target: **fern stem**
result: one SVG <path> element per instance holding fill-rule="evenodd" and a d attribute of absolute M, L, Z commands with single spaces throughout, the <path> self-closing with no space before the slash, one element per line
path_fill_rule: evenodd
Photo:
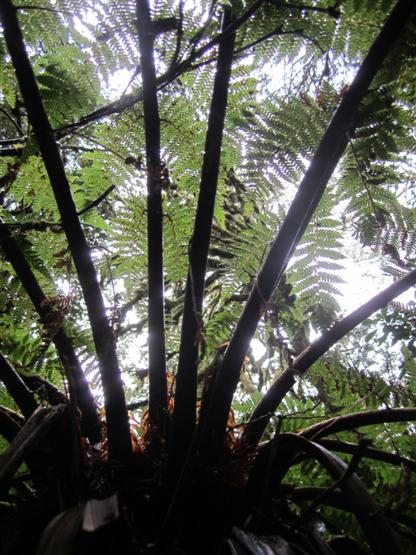
<path fill-rule="evenodd" d="M 5 490 L 9 487 L 9 483 L 14 474 L 25 459 L 32 458 L 31 453 L 34 445 L 41 439 L 57 420 L 62 418 L 67 410 L 67 405 L 58 405 L 52 408 L 40 407 L 32 414 L 19 431 L 5 452 L 2 456 L 2 465 L 0 471 L 0 492 L 3 494 Z"/>
<path fill-rule="evenodd" d="M 68 399 L 65 393 L 60 390 L 53 384 L 39 375 L 32 372 L 26 372 L 22 370 L 18 372 L 25 384 L 32 390 L 40 390 L 42 393 L 42 399 L 44 399 L 52 406 L 59 404 L 63 404 L 68 402 Z M 97 438 L 95 441 L 99 441 L 101 438 L 101 434 L 99 435 L 99 430 L 97 430 L 94 436 L 84 433 L 93 443 L 96 436 Z M 86 431 L 86 423 L 83 426 Z M 96 425 L 98 426 L 99 422 L 97 420 Z M 94 409 L 95 415 L 97 411 Z"/>
<path fill-rule="evenodd" d="M 11 443 L 21 428 L 24 423 L 24 419 L 19 415 L 13 411 L 6 407 L 0 405 L 0 435 L 5 438 L 7 442 Z M 20 417 L 21 421 L 16 418 Z"/>
<path fill-rule="evenodd" d="M 217 382 L 212 405 L 216 409 L 209 412 L 207 426 L 215 441 L 217 449 L 221 451 L 231 402 L 239 380 L 240 369 L 263 310 L 282 276 L 293 252 L 304 232 L 316 208 L 330 178 L 347 145 L 350 131 L 353 126 L 357 109 L 373 78 L 391 49 L 393 43 L 408 21 L 415 4 L 408 0 L 399 0 L 367 55 L 349 89 L 333 117 L 323 137 L 276 237 L 265 261 L 257 276 L 257 280 L 227 348 Z"/>
<path fill-rule="evenodd" d="M 152 429 L 156 432 L 162 433 L 167 414 L 167 389 L 165 339 L 163 254 L 163 211 L 162 202 L 163 168 L 160 156 L 160 122 L 158 104 L 153 42 L 155 37 L 153 30 L 148 0 L 137 0 L 137 16 L 142 82 L 147 171 L 147 221 L 148 251 L 148 318 L 149 340 L 149 422 Z"/>
<path fill-rule="evenodd" d="M 293 452 L 299 452 L 303 451 L 316 460 L 325 468 L 335 482 L 324 490 L 330 494 L 335 484 L 340 488 L 351 510 L 355 515 L 367 539 L 372 553 L 379 555 L 385 555 L 389 553 L 400 553 L 400 549 L 387 519 L 362 482 L 355 473 L 350 474 L 354 458 L 348 464 L 318 444 L 311 441 L 303 442 L 304 437 L 288 433 L 281 436 L 282 442 L 278 445 Z M 279 474 L 278 468 L 281 464 L 281 453 L 277 451 L 274 466 Z M 279 477 L 275 483 L 280 483 Z"/>
<path fill-rule="evenodd" d="M 313 425 L 303 430 L 300 435 L 305 438 L 314 440 L 315 441 L 323 437 L 344 431 L 352 430 L 356 428 L 374 425 L 384 423 L 401 422 L 416 421 L 416 408 L 400 408 L 390 409 L 391 408 L 360 412 L 353 414 L 349 414 L 332 418 Z"/>
<path fill-rule="evenodd" d="M 81 409 L 83 431 L 93 444 L 98 443 L 101 439 L 101 426 L 95 402 L 77 356 L 70 339 L 61 326 L 51 338 L 56 348 L 70 386 L 70 393 L 75 397 L 73 401 Z M 48 324 L 53 317 L 47 303 L 47 298 L 25 258 L 17 242 L 12 236 L 7 226 L 2 224 L 0 236 L 0 245 L 7 259 L 10 263 L 41 319 L 46 329 L 48 329 Z"/>
<path fill-rule="evenodd" d="M 7 47 L 11 57 L 28 115 L 29 122 L 33 128 L 35 135 L 50 181 L 61 216 L 62 223 L 75 264 L 86 304 L 99 364 L 104 394 L 108 434 L 109 457 L 117 459 L 125 459 L 131 454 L 131 444 L 125 398 L 117 357 L 115 339 L 107 318 L 106 311 L 97 276 L 92 260 L 90 251 L 78 217 L 68 181 L 53 131 L 44 108 L 32 67 L 25 49 L 23 38 L 17 19 L 16 9 L 10 0 L 3 0 L 0 4 L 0 17 L 2 21 Z"/>
<path fill-rule="evenodd" d="M 257 445 L 271 417 L 284 397 L 288 393 L 295 383 L 295 374 L 302 375 L 324 354 L 336 343 L 375 312 L 384 307 L 396 297 L 416 284 L 416 270 L 413 270 L 402 278 L 396 281 L 367 302 L 338 322 L 334 324 L 332 328 L 323 334 L 302 352 L 293 362 L 291 367 L 287 369 L 278 377 L 265 394 L 253 412 L 243 432 L 241 440 L 245 447 L 252 450 Z"/>
<path fill-rule="evenodd" d="M 416 461 L 399 455 L 382 450 L 369 447 L 368 446 L 363 456 L 363 457 L 384 462 L 398 466 L 404 464 L 416 472 Z M 319 440 L 319 444 L 331 451 L 336 451 L 344 453 L 353 454 L 358 447 L 357 444 L 336 440 L 328 440 Z"/>
<path fill-rule="evenodd" d="M 36 409 L 38 405 L 33 394 L 26 385 L 22 379 L 11 365 L 4 355 L 0 351 L 0 378 L 3 382 L 7 390 L 10 394 L 25 417 L 28 418 Z"/>
<path fill-rule="evenodd" d="M 235 34 L 224 37 L 219 46 L 216 71 L 206 133 L 204 154 L 202 166 L 197 209 L 192 238 L 190 245 L 188 277 L 186 286 L 178 369 L 176 380 L 175 407 L 173 420 L 174 434 L 174 458 L 178 463 L 183 462 L 195 428 L 197 384 L 197 373 L 199 350 L 203 341 L 202 307 L 204 291 L 204 285 L 219 172 L 222 142 L 233 56 Z M 222 29 L 227 29 L 231 22 L 230 10 L 224 10 Z"/>
<path fill-rule="evenodd" d="M 337 342 L 375 312 L 384 307 L 395 298 L 416 284 L 416 269 L 410 272 L 400 279 L 394 282 L 367 302 L 338 322 L 335 323 L 332 328 L 325 333 L 302 352 L 293 362 L 293 367 L 297 373 L 303 375 L 308 368 Z"/>

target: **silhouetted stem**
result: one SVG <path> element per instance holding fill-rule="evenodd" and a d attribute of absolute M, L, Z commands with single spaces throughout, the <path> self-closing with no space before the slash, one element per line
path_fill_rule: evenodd
<path fill-rule="evenodd" d="M 51 426 L 64 412 L 67 407 L 66 405 L 59 405 L 51 409 L 49 408 L 40 407 L 34 412 L 17 434 L 10 445 L 8 449 L 2 456 L 2 465 L 0 471 L 0 491 L 4 489 L 22 462 L 28 455 L 33 447 L 48 430 Z"/>
<path fill-rule="evenodd" d="M 173 448 L 174 452 L 173 457 L 175 466 L 183 462 L 194 432 L 196 413 L 197 375 L 199 352 L 203 338 L 202 308 L 205 277 L 219 172 L 222 141 L 233 55 L 235 34 L 230 34 L 220 42 L 213 91 L 209 113 L 197 208 L 189 255 L 189 264 L 182 324 L 178 371 L 176 377 L 175 404 L 173 420 L 174 432 Z M 230 25 L 231 19 L 229 10 L 225 10 L 222 26 L 223 30 Z"/>
<path fill-rule="evenodd" d="M 306 501 L 322 494 L 326 488 L 314 486 L 312 486 L 294 488 L 287 496 L 295 503 Z M 342 492 L 332 491 L 327 494 L 321 504 L 337 508 L 346 511 L 351 512 L 352 510 L 346 501 L 345 497 Z M 416 529 L 416 519 L 404 514 L 399 514 L 394 510 L 383 507 L 383 513 L 389 520 L 398 522 L 414 530 Z M 415 539 L 413 535 L 411 539 Z M 350 551 L 351 555 L 354 552 Z"/>
<path fill-rule="evenodd" d="M 327 184 L 348 143 L 348 137 L 354 126 L 354 122 L 358 106 L 365 95 L 371 82 L 409 18 L 415 3 L 408 0 L 399 0 L 370 50 L 332 119 L 322 139 L 292 203 L 259 273 L 255 284 L 227 348 L 217 382 L 213 401 L 207 424 L 207 428 L 213 436 L 218 450 L 222 449 L 227 420 L 233 396 L 239 380 L 240 370 L 250 343 L 264 309 L 280 279 L 321 198 Z"/>
<path fill-rule="evenodd" d="M 164 303 L 163 246 L 163 220 L 162 191 L 164 175 L 160 155 L 160 122 L 158 105 L 153 45 L 155 36 L 153 31 L 148 0 L 137 0 L 137 15 L 140 57 L 143 88 L 143 104 L 146 149 L 147 183 L 148 289 L 149 369 L 149 422 L 154 431 L 162 432 L 162 426 L 167 416 L 167 389 L 165 339 Z"/>
<path fill-rule="evenodd" d="M 6 439 L 10 443 L 11 443 L 19 431 L 21 427 L 24 423 L 24 418 L 7 408 L 0 405 L 0 435 Z M 20 416 L 20 419 L 17 418 Z"/>
<path fill-rule="evenodd" d="M 399 455 L 370 447 L 367 447 L 363 457 L 384 462 L 398 466 L 403 464 L 410 467 L 412 470 L 416 471 L 416 461 Z M 354 454 L 359 445 L 338 440 L 332 440 L 324 439 L 322 440 L 318 440 L 319 444 L 329 450 L 334 451 L 351 454 Z"/>
<path fill-rule="evenodd" d="M 252 449 L 257 445 L 271 417 L 284 397 L 293 386 L 295 382 L 295 374 L 302 375 L 325 353 L 336 343 L 375 312 L 384 307 L 391 301 L 410 287 L 416 284 L 416 270 L 413 270 L 402 278 L 396 281 L 367 302 L 338 322 L 302 352 L 293 362 L 291 367 L 287 369 L 278 377 L 265 394 L 253 412 L 242 434 L 242 442 L 247 448 Z"/>
<path fill-rule="evenodd" d="M 28 388 L 22 379 L 0 351 L 0 377 L 9 393 L 14 400 L 24 416 L 28 418 L 36 409 L 38 405 L 32 392 Z"/>
<path fill-rule="evenodd" d="M 39 375 L 33 373 L 20 371 L 19 374 L 27 386 L 31 388 L 31 390 L 37 393 L 41 399 L 45 401 L 52 406 L 60 404 L 64 404 L 68 402 L 67 396 L 53 384 Z M 82 413 L 82 431 L 90 440 L 93 444 L 97 443 L 101 440 L 100 425 L 94 399 L 92 398 L 91 416 L 85 420 L 84 413 Z M 88 426 L 84 420 L 90 421 L 91 431 L 87 434 Z M 78 408 L 82 405 L 78 401 Z M 86 391 L 86 394 L 91 395 L 91 393 Z M 85 386 L 89 386 L 87 382 Z"/>
<path fill-rule="evenodd" d="M 342 431 L 346 431 L 361 427 L 384 423 L 416 421 L 416 408 L 398 408 L 396 409 L 382 409 L 345 415 L 329 419 L 311 426 L 302 431 L 300 435 L 306 438 L 316 440 Z"/>
<path fill-rule="evenodd" d="M 109 324 L 104 303 L 90 251 L 81 226 L 53 131 L 44 108 L 32 67 L 25 49 L 22 35 L 17 18 L 16 9 L 10 0 L 3 0 L 0 4 L 0 15 L 4 30 L 5 39 L 17 77 L 27 112 L 29 121 L 33 129 L 50 181 L 60 213 L 62 224 L 76 268 L 86 304 L 99 364 L 104 394 L 108 434 L 109 454 L 111 458 L 125 459 L 131 454 L 131 444 L 126 406 L 122 381 L 116 353 L 116 345 L 113 333 Z"/>
<path fill-rule="evenodd" d="M 375 312 L 385 307 L 388 303 L 408 289 L 416 284 L 416 270 L 413 270 L 401 278 L 394 282 L 388 287 L 375 296 L 367 302 L 338 322 L 334 324 L 332 328 L 326 332 L 299 355 L 293 362 L 293 367 L 299 375 L 303 375 L 307 369 L 336 343 Z"/>
<path fill-rule="evenodd" d="M 378 555 L 385 555 L 389 553 L 400 553 L 399 549 L 388 522 L 383 513 L 359 478 L 353 472 L 351 476 L 348 470 L 349 465 L 318 444 L 298 435 L 290 433 L 284 433 L 274 438 L 268 445 L 268 449 L 264 451 L 253 469 L 251 489 L 262 482 L 265 465 L 270 465 L 274 470 L 272 477 L 273 482 L 269 484 L 268 491 L 269 496 L 274 495 L 275 489 L 291 465 L 294 458 L 298 453 L 307 453 L 309 457 L 316 459 L 327 471 L 340 488 L 349 509 L 355 514 L 370 545 L 372 552 Z M 277 449 L 273 448 L 273 442 L 277 442 Z M 331 494 L 331 486 L 325 489 Z"/>

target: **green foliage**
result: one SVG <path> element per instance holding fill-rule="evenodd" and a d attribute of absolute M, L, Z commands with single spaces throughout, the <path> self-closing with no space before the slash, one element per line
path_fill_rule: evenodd
<path fill-rule="evenodd" d="M 296 0 L 290 3 L 266 2 L 238 29 L 208 264 L 203 312 L 203 367 L 230 338 L 246 300 L 257 283 L 255 278 L 331 117 L 345 95 L 351 78 L 394 4 L 393 0 L 312 1 L 304 4 Z M 128 397 L 134 401 L 147 395 L 147 385 L 138 371 L 147 367 L 147 172 L 135 1 L 120 2 L 69 0 L 20 0 L 19 19 L 44 105 L 56 134 L 71 190 L 94 260 L 127 377 Z M 397 278 L 416 266 L 415 132 L 416 33 L 408 32 L 401 37 L 372 84 L 360 108 L 345 153 L 272 299 L 262 307 L 262 319 L 255 336 L 265 353 L 261 357 L 251 347 L 233 407 L 238 422 L 245 422 L 273 380 L 308 346 L 317 333 L 325 332 L 349 307 L 340 294 L 352 236 L 371 254 L 374 265 L 382 260 L 381 272 Z M 198 194 L 217 50 L 208 46 L 219 33 L 223 5 L 229 5 L 237 18 L 252 4 L 247 2 L 176 2 L 161 0 L 153 2 L 153 19 L 169 27 L 155 36 L 163 167 L 166 175 L 163 192 L 164 264 L 167 348 L 170 372 L 176 372 L 189 251 Z M 64 325 L 93 383 L 98 382 L 91 334 L 81 291 L 45 169 L 27 116 L 2 35 L 0 44 L 0 219 L 7 225 L 48 297 L 62 296 L 68 301 Z M 395 303 L 351 334 L 321 359 L 284 399 L 264 437 L 271 438 L 279 424 L 282 432 L 297 432 L 322 419 L 370 409 L 416 406 L 416 309 L 414 303 Z M 0 258 L 0 346 L 18 372 L 38 374 L 64 389 L 66 383 L 55 351 L 9 262 Z M 336 438 L 356 444 L 364 435 L 374 447 L 415 459 L 414 428 L 409 424 L 389 424 L 342 432 Z M 401 467 L 363 458 L 358 471 L 383 506 L 398 511 L 400 484 L 407 472 Z M 291 469 L 286 479 L 299 486 L 331 484 L 319 465 L 309 460 Z M 326 506 L 320 514 L 328 527 L 355 534 L 353 520 Z M 9 393 L 0 387 L 0 404 L 15 409 Z M 416 512 L 414 487 L 405 507 L 409 515 Z"/>

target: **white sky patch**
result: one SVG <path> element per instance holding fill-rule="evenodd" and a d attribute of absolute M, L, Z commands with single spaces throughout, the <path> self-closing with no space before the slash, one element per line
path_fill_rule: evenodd
<path fill-rule="evenodd" d="M 254 358 L 258 360 L 265 354 L 266 350 L 266 349 L 262 343 L 257 338 L 253 338 L 250 344 Z"/>
<path fill-rule="evenodd" d="M 123 94 L 128 93 L 130 89 L 132 84 L 132 80 L 134 72 L 125 68 L 122 68 L 113 73 L 110 78 L 108 83 L 108 87 L 105 92 L 111 100 L 116 100 L 120 98 Z"/>
<path fill-rule="evenodd" d="M 358 257 L 347 260 L 346 266 L 342 276 L 346 283 L 338 285 L 343 296 L 340 302 L 345 311 L 351 312 L 364 303 L 368 301 L 375 295 L 392 283 L 392 277 L 387 276 L 381 271 L 380 264 L 375 261 L 373 252 L 367 254 L 363 250 Z"/>
<path fill-rule="evenodd" d="M 389 262 L 385 256 L 377 258 L 371 250 L 367 248 L 363 248 L 358 241 L 350 237 L 347 241 L 348 258 L 343 261 L 345 267 L 344 271 L 340 274 L 345 281 L 344 285 L 339 283 L 338 288 L 343 296 L 339 300 L 342 308 L 346 314 L 356 309 L 393 283 L 394 279 L 392 275 L 387 275 L 382 269 L 382 265 Z M 415 299 L 415 288 L 410 288 L 394 300 L 405 303 Z"/>

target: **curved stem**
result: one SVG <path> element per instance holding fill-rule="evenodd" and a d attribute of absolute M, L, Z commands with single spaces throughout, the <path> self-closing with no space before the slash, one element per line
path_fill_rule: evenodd
<path fill-rule="evenodd" d="M 61 325 L 51 335 L 52 340 L 55 345 L 69 384 L 70 393 L 76 398 L 72 399 L 81 410 L 83 431 L 93 444 L 98 443 L 101 439 L 101 425 L 94 399 L 70 339 L 66 334 Z M 0 245 L 7 259 L 11 264 L 22 285 L 29 297 L 35 309 L 39 315 L 46 330 L 49 330 L 51 322 L 56 321 L 56 316 L 49 307 L 47 298 L 21 251 L 18 243 L 11 234 L 8 226 L 3 223 L 0 232 Z"/>
<path fill-rule="evenodd" d="M 375 312 L 384 307 L 392 300 L 412 286 L 416 284 L 416 270 L 413 270 L 402 278 L 396 281 L 360 307 L 335 324 L 326 332 L 299 355 L 293 362 L 291 367 L 287 369 L 278 377 L 265 394 L 253 412 L 242 434 L 242 442 L 247 448 L 252 449 L 257 445 L 271 417 L 284 397 L 294 385 L 296 374 L 302 375 L 325 353 L 336 343 Z"/>
<path fill-rule="evenodd" d="M 207 425 L 218 443 L 217 448 L 221 449 L 232 399 L 239 380 L 240 371 L 248 348 L 264 309 L 280 279 L 322 196 L 326 186 L 347 144 L 350 131 L 353 127 L 358 106 L 365 95 L 372 80 L 391 49 L 394 42 L 408 21 L 414 6 L 409 0 L 399 0 L 379 35 L 370 49 L 356 76 L 333 117 L 323 137 L 276 237 L 265 261 L 257 276 L 257 280 L 226 350 L 214 393 L 215 411 L 211 411 Z"/>
<path fill-rule="evenodd" d="M 416 421 L 416 408 L 398 408 L 396 409 L 384 409 L 362 412 L 335 417 L 313 425 L 307 428 L 301 432 L 300 436 L 310 439 L 317 440 L 323 437 L 337 433 L 341 431 L 345 431 L 352 430 L 359 427 L 368 426 L 382 423 L 401 422 Z"/>
<path fill-rule="evenodd" d="M 386 518 L 360 479 L 353 473 L 349 471 L 349 465 L 318 444 L 292 433 L 286 433 L 276 436 L 268 445 L 268 449 L 263 452 L 254 467 L 250 478 L 252 492 L 256 487 L 257 491 L 264 475 L 265 466 L 271 465 L 275 470 L 273 481 L 267 488 L 270 496 L 290 467 L 296 455 L 303 452 L 314 458 L 326 469 L 340 489 L 349 508 L 355 515 L 360 524 L 373 552 L 378 555 L 385 555 L 389 553 L 399 553 L 400 551 Z M 326 489 L 331 494 L 333 485 Z M 277 441 L 277 449 L 273 446 Z M 268 459 L 273 456 L 272 461 Z"/>
<path fill-rule="evenodd" d="M 199 65 L 193 66 L 194 61 L 201 57 L 221 42 L 224 37 L 233 33 L 247 21 L 260 7 L 264 0 L 257 0 L 254 4 L 246 10 L 238 20 L 232 25 L 228 27 L 216 36 L 208 43 L 196 50 L 184 60 L 172 67 L 169 67 L 167 71 L 158 77 L 156 81 L 159 90 L 177 79 L 184 73 L 194 70 Z M 121 113 L 137 104 L 143 100 L 143 91 L 129 94 L 123 94 L 119 99 L 99 108 L 92 112 L 80 118 L 78 121 L 61 126 L 55 130 L 55 135 L 59 139 L 67 136 L 83 127 L 101 120 L 106 117 Z M 20 139 L 12 139 L 0 141 L 0 145 L 6 147 L 0 149 L 0 156 L 11 156 L 20 154 L 23 148 L 18 144 L 27 138 Z M 212 58 L 211 62 L 216 61 Z M 14 143 L 18 146 L 13 147 Z"/>
<path fill-rule="evenodd" d="M 8 483 L 25 458 L 26 459 L 33 446 L 64 413 L 67 408 L 67 405 L 58 405 L 52 408 L 38 407 L 15 436 L 6 452 L 2 456 L 2 465 L 0 471 L 0 492 L 7 488 Z"/>

